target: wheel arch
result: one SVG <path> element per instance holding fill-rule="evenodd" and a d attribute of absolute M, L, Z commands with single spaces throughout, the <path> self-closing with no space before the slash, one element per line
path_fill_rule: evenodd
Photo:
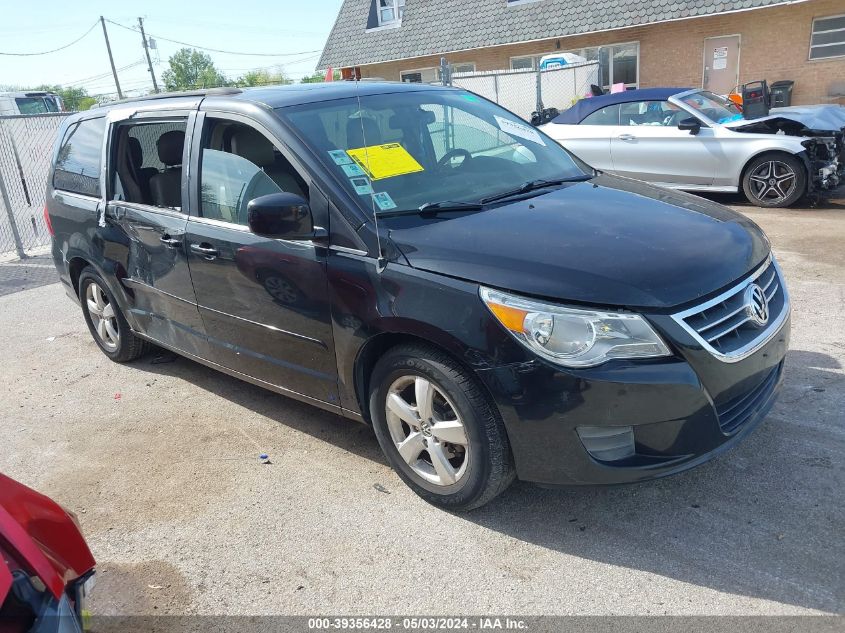
<path fill-rule="evenodd" d="M 80 277 L 85 268 L 90 267 L 100 276 L 117 301 L 118 306 L 133 329 L 137 324 L 129 308 L 134 300 L 134 294 L 121 283 L 122 265 L 118 262 L 110 260 L 104 260 L 99 263 L 88 253 L 76 251 L 70 251 L 67 256 L 67 267 L 69 279 L 77 299 L 81 299 L 79 289 Z"/>
<path fill-rule="evenodd" d="M 71 285 L 78 298 L 79 296 L 79 281 L 82 271 L 89 266 L 93 266 L 87 259 L 81 256 L 75 256 L 68 260 L 68 273 L 71 283 Z"/>
<path fill-rule="evenodd" d="M 752 162 L 756 159 L 768 154 L 785 154 L 793 157 L 799 160 L 805 166 L 807 179 L 807 186 L 809 189 L 810 177 L 810 168 L 806 154 L 806 150 L 802 149 L 801 151 L 795 152 L 788 148 L 782 147 L 767 147 L 757 151 L 747 158 L 739 174 L 737 185 L 739 192 L 742 193 L 745 176 Z"/>
<path fill-rule="evenodd" d="M 486 384 L 476 376 L 475 369 L 455 352 L 455 346 L 446 344 L 442 341 L 437 341 L 415 334 L 402 331 L 384 331 L 368 339 L 359 351 L 354 362 L 353 375 L 355 397 L 364 420 L 367 424 L 371 424 L 369 405 L 370 382 L 373 370 L 378 361 L 393 348 L 402 345 L 418 345 L 433 348 L 446 355 L 469 374 L 474 377 L 476 383 L 489 400 L 492 409 L 496 410 L 495 401 Z"/>

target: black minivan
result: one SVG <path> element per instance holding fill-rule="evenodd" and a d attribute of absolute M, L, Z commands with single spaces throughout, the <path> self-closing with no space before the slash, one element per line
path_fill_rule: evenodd
<path fill-rule="evenodd" d="M 511 113 L 465 90 L 384 82 L 336 82 L 245 90 L 223 89 L 149 97 L 73 115 L 59 131 L 45 211 L 53 236 L 53 257 L 68 294 L 79 303 L 93 338 L 106 355 L 118 362 L 133 360 L 154 344 L 258 385 L 374 426 L 379 443 L 398 475 L 423 498 L 447 509 L 470 509 L 490 501 L 516 477 L 544 485 L 624 483 L 670 475 L 704 462 L 748 435 L 770 409 L 779 388 L 789 335 L 789 301 L 783 278 L 764 234 L 752 221 L 708 200 L 597 172 Z"/>

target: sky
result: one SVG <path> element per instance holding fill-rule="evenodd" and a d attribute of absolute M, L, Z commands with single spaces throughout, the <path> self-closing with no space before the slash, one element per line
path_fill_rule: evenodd
<path fill-rule="evenodd" d="M 106 23 L 120 82 L 124 93 L 131 94 L 152 89 L 152 82 L 146 64 L 140 33 L 136 30 L 141 16 L 148 37 L 156 40 L 158 51 L 150 51 L 159 84 L 169 56 L 184 46 L 161 39 L 165 38 L 237 53 L 259 53 L 263 55 L 230 54 L 206 51 L 226 76 L 235 77 L 253 69 L 276 70 L 281 63 L 284 72 L 294 80 L 313 72 L 343 0 L 262 0 L 145 0 L 141 2 L 82 0 L 0 0 L 0 53 L 23 53 L 47 51 L 68 44 L 85 33 L 93 25 L 97 25 L 76 44 L 55 53 L 32 56 L 0 56 L 0 85 L 31 87 L 43 84 L 59 84 L 85 87 L 91 95 L 116 93 L 99 19 L 100 15 L 120 25 Z"/>

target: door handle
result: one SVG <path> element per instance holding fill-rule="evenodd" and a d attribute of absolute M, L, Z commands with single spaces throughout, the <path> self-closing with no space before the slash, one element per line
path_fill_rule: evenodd
<path fill-rule="evenodd" d="M 182 243 L 182 238 L 172 238 L 167 234 L 163 234 L 159 239 L 161 243 L 168 247 L 174 248 L 178 248 Z"/>
<path fill-rule="evenodd" d="M 630 134 L 622 134 L 618 136 L 618 139 L 625 141 L 632 141 L 637 139 L 638 138 L 634 135 Z"/>
<path fill-rule="evenodd" d="M 208 260 L 213 260 L 218 254 L 218 250 L 211 246 L 205 243 L 199 244 L 194 243 L 190 245 L 190 250 Z"/>

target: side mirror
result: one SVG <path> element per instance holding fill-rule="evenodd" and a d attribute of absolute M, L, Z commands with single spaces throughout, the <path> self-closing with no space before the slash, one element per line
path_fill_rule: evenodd
<path fill-rule="evenodd" d="M 308 203 L 301 197 L 292 193 L 280 192 L 258 197 L 250 200 L 247 206 L 248 225 L 253 233 L 264 236 L 287 239 L 311 239 L 318 237 L 313 222 L 313 218 Z"/>
<path fill-rule="evenodd" d="M 684 119 L 679 122 L 677 126 L 679 130 L 684 130 L 688 131 L 692 135 L 696 135 L 700 132 L 701 128 L 701 122 L 697 119 L 693 117 L 689 117 Z"/>

